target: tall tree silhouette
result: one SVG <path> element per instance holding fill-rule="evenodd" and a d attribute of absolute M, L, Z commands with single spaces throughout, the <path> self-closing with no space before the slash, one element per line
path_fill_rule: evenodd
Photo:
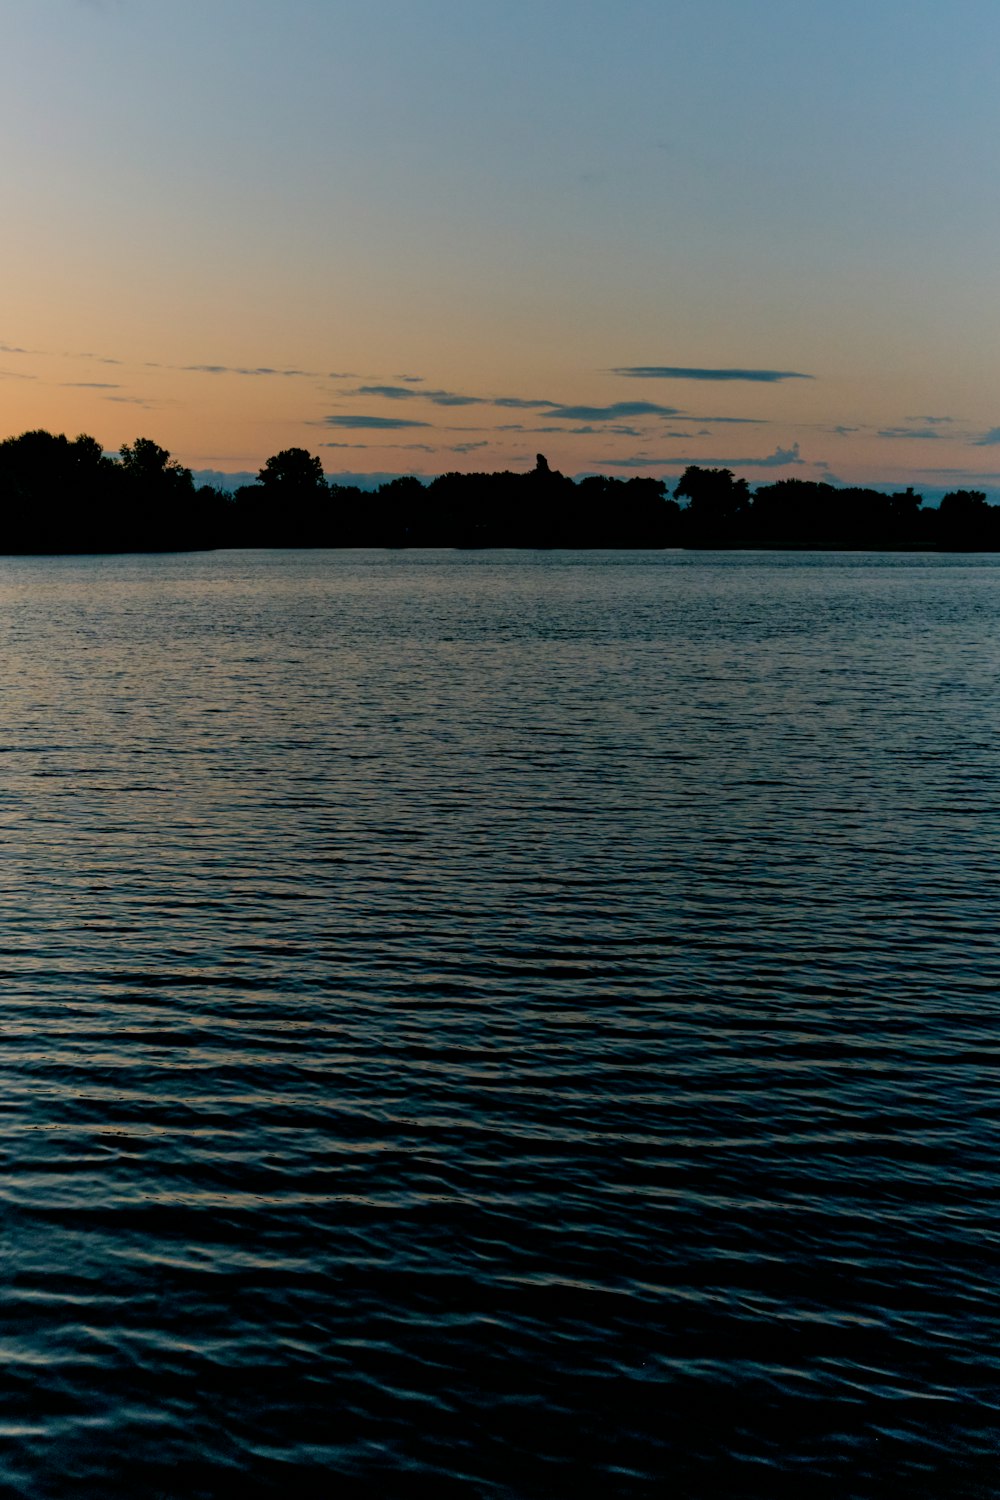
<path fill-rule="evenodd" d="M 688 538 L 696 544 L 727 544 L 740 537 L 749 512 L 750 494 L 746 478 L 737 479 L 729 468 L 703 469 L 697 466 L 688 466 L 674 491 L 676 498 L 689 501 L 685 522 Z"/>
<path fill-rule="evenodd" d="M 326 489 L 326 482 L 320 459 L 299 446 L 283 450 L 268 458 L 258 474 L 257 481 L 270 496 L 283 498 L 315 496 Z"/>

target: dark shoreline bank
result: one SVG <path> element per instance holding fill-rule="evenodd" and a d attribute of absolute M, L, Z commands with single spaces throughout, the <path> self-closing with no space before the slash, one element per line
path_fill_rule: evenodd
<path fill-rule="evenodd" d="M 648 549 L 988 552 L 1000 550 L 1000 506 L 988 505 L 983 491 L 954 490 L 930 508 L 912 488 L 890 494 L 868 488 L 838 488 L 823 482 L 787 478 L 752 490 L 729 470 L 689 467 L 670 495 L 662 478 L 590 476 L 574 481 L 551 469 L 541 454 L 531 472 L 447 473 L 425 483 L 413 476 L 399 477 L 370 492 L 325 479 L 320 460 L 302 449 L 284 450 L 267 461 L 254 484 L 228 491 L 194 484 L 192 474 L 155 443 L 142 437 L 109 458 L 95 439 L 82 434 L 73 441 L 38 429 L 0 442 L 0 555 L 73 555 L 255 548 L 336 549 L 362 547 L 621 550 Z"/>

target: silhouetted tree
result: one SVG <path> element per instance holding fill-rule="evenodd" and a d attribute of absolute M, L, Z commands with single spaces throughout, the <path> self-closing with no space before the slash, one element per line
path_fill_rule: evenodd
<path fill-rule="evenodd" d="M 426 535 L 423 510 L 426 499 L 426 488 L 416 476 L 401 476 L 378 486 L 372 512 L 378 537 L 382 545 L 397 546 L 433 544 L 434 538 Z"/>
<path fill-rule="evenodd" d="M 829 483 L 792 477 L 758 488 L 753 497 L 749 530 L 754 542 L 766 546 L 799 546 L 820 545 L 829 528 L 836 490 Z"/>
<path fill-rule="evenodd" d="M 688 539 L 696 545 L 726 545 L 740 539 L 750 504 L 750 494 L 747 482 L 744 478 L 737 479 L 730 469 L 703 469 L 698 466 L 688 466 L 674 492 L 676 499 L 687 499 L 688 505 L 684 520 Z"/>
<path fill-rule="evenodd" d="M 269 546 L 301 546 L 334 545 L 336 539 L 328 489 L 320 460 L 304 449 L 293 446 L 269 457 L 259 472 L 255 484 L 239 488 L 234 497 L 236 536 L 240 545 Z"/>
<path fill-rule="evenodd" d="M 71 442 L 64 434 L 55 435 L 39 428 L 0 442 L 0 495 L 3 507 L 3 548 L 11 551 L 65 551 L 93 550 L 105 546 L 106 514 L 109 492 L 113 487 L 113 468 L 97 440 L 83 433 Z"/>
<path fill-rule="evenodd" d="M 190 548 L 210 544 L 200 521 L 191 471 L 170 456 L 170 452 L 150 439 L 139 436 L 133 443 L 120 445 L 118 464 L 121 478 L 115 528 L 121 539 L 120 545 L 133 549 L 166 550 Z"/>
<path fill-rule="evenodd" d="M 975 550 L 985 547 L 992 549 L 1000 545 L 1000 508 L 988 506 L 984 491 L 963 489 L 946 493 L 940 503 L 938 514 L 938 541 L 941 546 L 955 550 Z"/>
<path fill-rule="evenodd" d="M 149 439 L 140 437 L 132 444 L 121 444 L 119 452 L 119 460 L 122 470 L 129 479 L 148 492 L 154 490 L 164 494 L 187 495 L 193 491 L 193 481 L 191 471 L 172 458 L 168 451 Z"/>
<path fill-rule="evenodd" d="M 258 474 L 257 481 L 269 494 L 283 497 L 309 495 L 314 497 L 327 488 L 321 460 L 304 449 L 292 446 L 268 458 Z"/>

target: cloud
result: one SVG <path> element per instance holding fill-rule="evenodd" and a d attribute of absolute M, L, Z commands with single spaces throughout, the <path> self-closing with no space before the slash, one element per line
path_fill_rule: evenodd
<path fill-rule="evenodd" d="M 756 419 L 727 416 L 709 416 L 699 415 L 684 418 L 693 422 L 717 424 L 744 425 L 771 425 L 767 419 Z"/>
<path fill-rule="evenodd" d="M 323 425 L 335 428 L 343 428 L 381 430 L 393 430 L 419 428 L 426 428 L 432 424 L 422 421 L 367 415 L 328 415 L 323 420 Z"/>
<path fill-rule="evenodd" d="M 254 483 L 257 479 L 257 472 L 243 471 L 231 472 L 208 468 L 192 470 L 192 476 L 196 485 L 202 485 L 206 484 L 218 489 L 233 490 L 243 485 Z"/>
<path fill-rule="evenodd" d="M 489 446 L 489 441 L 485 439 L 472 442 L 466 442 L 457 444 L 450 447 L 449 451 L 460 454 L 465 454 Z"/>
<path fill-rule="evenodd" d="M 421 393 L 426 399 L 440 406 L 451 407 L 464 406 L 484 403 L 482 398 L 462 395 L 445 391 L 426 391 Z"/>
<path fill-rule="evenodd" d="M 555 408 L 559 404 L 549 400 L 516 398 L 516 397 L 492 398 L 492 405 L 502 408 L 531 410 L 529 409 Z"/>
<path fill-rule="evenodd" d="M 907 417 L 907 421 L 917 422 L 930 425 L 951 423 L 955 420 L 950 416 L 933 416 L 924 415 L 920 416 L 913 416 Z"/>
<path fill-rule="evenodd" d="M 411 477 L 411 472 L 397 471 L 391 472 L 386 471 L 374 472 L 359 472 L 353 471 L 327 472 L 326 477 L 329 483 L 357 487 L 366 491 L 373 491 L 381 485 L 402 477 Z M 413 477 L 422 478 L 418 475 Z"/>
<path fill-rule="evenodd" d="M 396 379 L 404 382 L 413 384 L 422 383 L 424 379 L 424 377 L 409 374 L 401 374 L 396 376 Z"/>
<path fill-rule="evenodd" d="M 994 427 L 982 436 L 974 441 L 973 446 L 992 446 L 1000 444 L 1000 427 Z"/>
<path fill-rule="evenodd" d="M 981 471 L 958 467 L 922 467 L 919 472 L 925 475 L 937 475 L 976 481 L 983 480 L 995 480 L 1000 479 L 1000 471 Z"/>
<path fill-rule="evenodd" d="M 684 415 L 679 409 L 650 402 L 619 402 L 604 406 L 587 406 L 565 405 L 549 399 L 510 397 L 483 397 L 437 389 L 414 388 L 410 385 L 384 384 L 364 384 L 343 394 L 347 396 L 376 397 L 396 402 L 425 401 L 441 407 L 460 407 L 478 405 L 491 405 L 502 410 L 526 410 L 537 411 L 556 421 L 603 423 L 629 418 L 647 416 L 675 417 Z M 717 420 L 750 421 L 755 419 L 722 419 Z"/>
<path fill-rule="evenodd" d="M 365 385 L 343 394 L 348 395 L 375 395 L 394 400 L 400 400 L 417 399 L 422 394 L 407 388 L 393 385 Z"/>
<path fill-rule="evenodd" d="M 779 467 L 790 465 L 801 465 L 806 461 L 801 458 L 798 442 L 794 442 L 791 447 L 786 449 L 776 446 L 774 452 L 762 458 L 747 458 L 728 460 L 727 463 L 742 467 L 758 467 L 762 468 Z"/>
<path fill-rule="evenodd" d="M 385 445 L 381 444 L 375 445 L 369 443 L 359 442 L 352 443 L 348 442 L 330 441 L 318 444 L 320 448 L 366 450 L 376 445 L 380 450 L 385 451 Z M 392 444 L 392 451 L 416 451 L 428 453 L 433 453 L 439 450 L 433 445 L 424 443 Z"/>
<path fill-rule="evenodd" d="M 0 369 L 0 379 L 33 380 L 37 378 L 35 375 L 23 372 Z"/>
<path fill-rule="evenodd" d="M 375 397 L 395 402 L 424 401 L 443 407 L 459 407 L 477 405 L 491 405 L 501 410 L 535 411 L 555 422 L 590 424 L 620 423 L 625 419 L 652 417 L 674 418 L 714 424 L 766 425 L 765 419 L 713 415 L 691 417 L 679 408 L 646 401 L 621 401 L 602 406 L 568 405 L 546 398 L 526 398 L 511 396 L 483 397 L 436 389 L 416 388 L 419 378 L 413 376 L 409 384 L 371 383 L 343 393 L 347 397 Z M 562 429 L 554 427 L 534 430 L 596 433 L 611 430 L 627 436 L 640 436 L 635 428 L 620 426 L 610 429 L 591 425 Z M 501 430 L 518 430 L 512 426 Z"/>
<path fill-rule="evenodd" d="M 852 434 L 860 430 L 859 428 L 855 427 L 840 425 L 833 427 L 832 432 L 837 435 L 844 436 Z"/>
<path fill-rule="evenodd" d="M 791 379 L 813 379 L 813 376 L 797 372 L 765 369 L 642 366 L 614 368 L 613 373 L 631 378 L 654 379 L 677 379 L 703 381 L 745 381 L 759 383 L 775 383 Z"/>
<path fill-rule="evenodd" d="M 610 434 L 640 438 L 648 435 L 638 428 L 622 424 L 616 424 L 596 426 L 588 424 L 569 426 L 562 425 L 526 426 L 518 422 L 517 424 L 500 424 L 496 430 L 501 431 L 516 431 L 539 435 L 549 435 L 556 434 L 578 436 L 606 436 Z M 682 436 L 691 437 L 690 432 Z M 663 436 L 672 436 L 667 433 Z"/>
<path fill-rule="evenodd" d="M 640 437 L 644 435 L 641 429 L 628 425 L 615 423 L 604 426 L 594 426 L 590 424 L 584 424 L 572 427 L 543 427 L 527 429 L 534 432 L 543 433 L 569 433 L 576 436 L 587 435 L 603 435 L 612 434 L 633 437 Z"/>
<path fill-rule="evenodd" d="M 414 389 L 406 385 L 384 384 L 372 384 L 361 386 L 344 394 L 348 396 L 376 396 L 395 401 L 424 400 L 440 406 L 492 405 L 504 409 L 551 410 L 554 414 L 560 411 L 559 403 L 549 400 L 512 397 L 483 397 L 437 389 Z M 411 384 L 415 384 L 421 377 L 413 377 Z"/>
<path fill-rule="evenodd" d="M 644 455 L 634 455 L 626 459 L 606 459 L 607 466 L 619 468 L 640 467 L 673 467 L 694 465 L 699 467 L 756 468 L 777 468 L 805 463 L 800 454 L 798 442 L 787 449 L 777 446 L 774 452 L 763 457 L 688 457 L 672 456 L 648 457 Z"/>
<path fill-rule="evenodd" d="M 651 416 L 675 417 L 684 415 L 679 409 L 647 402 L 618 402 L 604 407 L 592 406 L 565 406 L 547 403 L 551 408 L 550 415 L 556 419 L 589 422 L 604 422 L 633 417 Z"/>
<path fill-rule="evenodd" d="M 113 390 L 120 389 L 120 385 L 116 383 L 104 382 L 94 382 L 82 381 L 80 382 L 62 382 L 62 388 L 72 388 L 95 389 Z"/>
<path fill-rule="evenodd" d="M 344 394 L 351 395 L 377 396 L 392 400 L 424 400 L 440 406 L 453 407 L 481 404 L 485 404 L 483 398 L 464 395 L 442 390 L 422 390 L 412 389 L 406 386 L 384 385 L 365 385 Z"/>
<path fill-rule="evenodd" d="M 891 439 L 905 439 L 909 438 L 923 440 L 939 440 L 944 435 L 932 427 L 918 428 L 901 428 L 880 429 L 877 434 L 880 438 Z"/>
<path fill-rule="evenodd" d="M 291 368 L 284 369 L 264 366 L 252 367 L 233 367 L 210 364 L 196 364 L 187 366 L 173 367 L 185 372 L 203 373 L 217 375 L 226 374 L 244 376 L 269 376 L 299 378 L 319 378 L 317 372 Z"/>
<path fill-rule="evenodd" d="M 8 354 L 15 354 L 24 355 L 41 352 L 29 350 L 19 346 L 14 346 L 4 343 L 0 343 L 0 352 Z"/>

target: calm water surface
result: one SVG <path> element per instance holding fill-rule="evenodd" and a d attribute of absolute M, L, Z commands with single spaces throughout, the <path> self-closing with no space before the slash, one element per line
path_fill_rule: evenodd
<path fill-rule="evenodd" d="M 967 1496 L 1000 1494 L 1000 955 L 996 928 L 1000 876 L 1000 559 L 915 556 L 370 552 L 0 560 L 0 972 L 0 1269 L 0 1489 L 23 1496 Z"/>

